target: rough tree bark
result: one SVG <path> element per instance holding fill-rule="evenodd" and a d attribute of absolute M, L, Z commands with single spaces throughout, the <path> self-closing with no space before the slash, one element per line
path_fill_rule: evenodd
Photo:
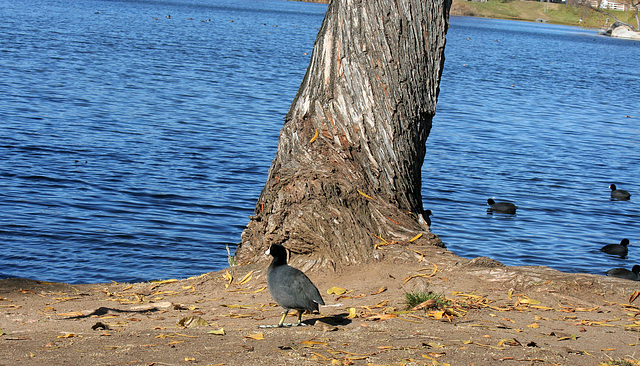
<path fill-rule="evenodd" d="M 444 60 L 445 37 L 451 0 L 332 0 L 329 6 L 315 43 L 309 67 L 280 132 L 278 150 L 269 172 L 268 179 L 235 253 L 238 264 L 257 261 L 272 243 L 281 243 L 294 253 L 305 254 L 306 267 L 366 262 L 376 256 L 375 246 L 381 243 L 406 242 L 422 234 L 415 242 L 442 246 L 440 239 L 431 233 L 424 216 L 421 192 L 421 170 L 426 150 L 425 144 L 431 128 Z"/>

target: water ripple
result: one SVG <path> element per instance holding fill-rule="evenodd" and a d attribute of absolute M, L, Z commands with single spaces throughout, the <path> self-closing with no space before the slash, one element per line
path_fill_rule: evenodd
<path fill-rule="evenodd" d="M 611 267 L 629 267 L 640 262 L 640 255 L 631 249 L 628 259 L 612 258 L 599 252 L 599 248 L 628 236 L 637 245 L 640 232 L 638 223 L 639 207 L 635 202 L 610 202 L 608 185 L 615 182 L 631 191 L 638 192 L 637 173 L 640 162 L 637 146 L 640 136 L 628 114 L 637 114 L 632 101 L 640 99 L 634 90 L 626 99 L 618 99 L 614 90 L 627 90 L 619 81 L 618 72 L 626 82 L 640 82 L 640 76 L 625 64 L 612 78 L 612 70 L 604 66 L 614 64 L 618 57 L 638 58 L 640 50 L 635 43 L 597 36 L 594 32 L 569 27 L 469 18 L 453 18 L 446 50 L 447 62 L 443 76 L 437 114 L 428 144 L 430 163 L 425 171 L 423 191 L 425 206 L 434 212 L 432 230 L 441 236 L 451 250 L 465 257 L 486 255 L 511 265 L 545 265 L 568 272 L 603 273 Z M 484 214 L 486 198 L 493 196 L 516 202 L 519 207 L 517 216 L 505 217 Z M 576 66 L 571 55 L 590 54 L 589 61 Z"/>
<path fill-rule="evenodd" d="M 31 0 L 0 3 L 0 11 L 13 15 L 0 24 L 0 124 L 0 154 L 0 207 L 4 217 L 0 225 L 0 276 L 14 276 L 71 282 L 135 281 L 196 275 L 226 266 L 226 245 L 235 246 L 264 184 L 285 115 L 303 77 L 326 5 L 278 1 L 240 2 L 191 0 L 178 2 L 74 2 Z M 569 27 L 453 17 L 448 37 L 447 57 L 436 116 L 427 147 L 423 184 L 424 206 L 434 212 L 432 229 L 455 253 L 467 257 L 486 255 L 510 264 L 540 264 L 567 271 L 601 273 L 613 266 L 631 267 L 640 257 L 632 248 L 640 242 L 638 201 L 610 202 L 607 185 L 614 182 L 633 192 L 640 192 L 636 183 L 640 155 L 636 122 L 637 108 L 638 92 L 627 86 L 639 84 L 637 70 L 618 59 L 638 59 L 638 44 L 596 36 L 594 32 Z M 493 197 L 515 201 L 520 207 L 516 216 L 486 214 L 486 198 Z M 618 243 L 623 236 L 631 239 L 630 255 L 625 259 L 603 256 L 598 250 L 603 244 Z M 627 101 L 609 97 L 619 90 L 629 90 Z M 614 74 L 606 65 L 619 65 Z"/>

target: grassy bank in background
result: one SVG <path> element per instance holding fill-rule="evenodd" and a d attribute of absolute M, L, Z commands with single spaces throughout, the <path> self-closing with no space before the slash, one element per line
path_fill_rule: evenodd
<path fill-rule="evenodd" d="M 590 28 L 601 28 L 612 24 L 616 19 L 610 19 L 606 23 L 607 16 L 587 8 L 563 4 L 516 0 L 511 1 L 495 0 L 489 0 L 485 3 L 462 0 L 453 0 L 450 16 L 467 16 L 528 21 L 538 21 L 542 20 L 550 23 L 585 27 Z M 621 11 L 607 10 L 607 12 L 613 14 L 618 20 L 636 26 L 636 21 L 633 11 Z M 296 0 L 307 2 L 329 3 L 329 0 Z"/>
<path fill-rule="evenodd" d="M 504 19 L 528 21 L 538 21 L 542 20 L 550 23 L 567 25 L 580 26 L 591 28 L 600 28 L 606 25 L 606 20 L 607 16 L 587 8 L 570 6 L 565 4 L 548 3 L 533 1 L 512 1 L 506 2 L 499 0 L 489 0 L 485 3 L 460 0 L 453 0 L 451 11 L 451 15 L 480 17 Z M 632 24 L 636 23 L 633 12 L 629 11 L 624 12 L 611 10 L 606 10 L 621 21 Z M 609 19 L 609 25 L 616 21 L 613 19 Z"/>

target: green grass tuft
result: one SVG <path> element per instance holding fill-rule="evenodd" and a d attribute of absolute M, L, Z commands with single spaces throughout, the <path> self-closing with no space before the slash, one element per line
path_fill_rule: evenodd
<path fill-rule="evenodd" d="M 599 366 L 636 366 L 640 365 L 640 362 L 633 360 L 623 359 L 620 359 L 616 360 L 612 360 L 604 362 L 599 364 Z"/>
<path fill-rule="evenodd" d="M 229 246 L 227 243 L 226 248 L 226 249 L 228 253 L 228 263 L 230 267 L 236 266 L 237 264 L 235 260 L 235 256 L 232 256 L 230 252 Z"/>
<path fill-rule="evenodd" d="M 406 292 L 405 294 L 405 303 L 409 309 L 413 308 L 423 303 L 428 300 L 435 300 L 435 303 L 429 308 L 436 308 L 450 304 L 442 295 L 431 292 L 426 293 L 422 291 Z"/>

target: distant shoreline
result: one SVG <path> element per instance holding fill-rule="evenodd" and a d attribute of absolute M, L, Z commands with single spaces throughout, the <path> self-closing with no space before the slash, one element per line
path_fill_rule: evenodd
<path fill-rule="evenodd" d="M 573 6 L 564 4 L 533 1 L 522 1 L 504 2 L 497 0 L 488 0 L 484 2 L 479 2 L 463 0 L 453 0 L 450 12 L 450 16 L 465 16 L 537 22 L 576 26 L 588 28 L 602 28 L 607 27 L 616 21 L 612 18 L 587 8 Z M 620 21 L 632 24 L 636 22 L 632 11 L 622 11 L 606 10 L 615 15 Z M 330 0 L 293 0 L 303 2 L 311 2 L 328 4 Z"/>

